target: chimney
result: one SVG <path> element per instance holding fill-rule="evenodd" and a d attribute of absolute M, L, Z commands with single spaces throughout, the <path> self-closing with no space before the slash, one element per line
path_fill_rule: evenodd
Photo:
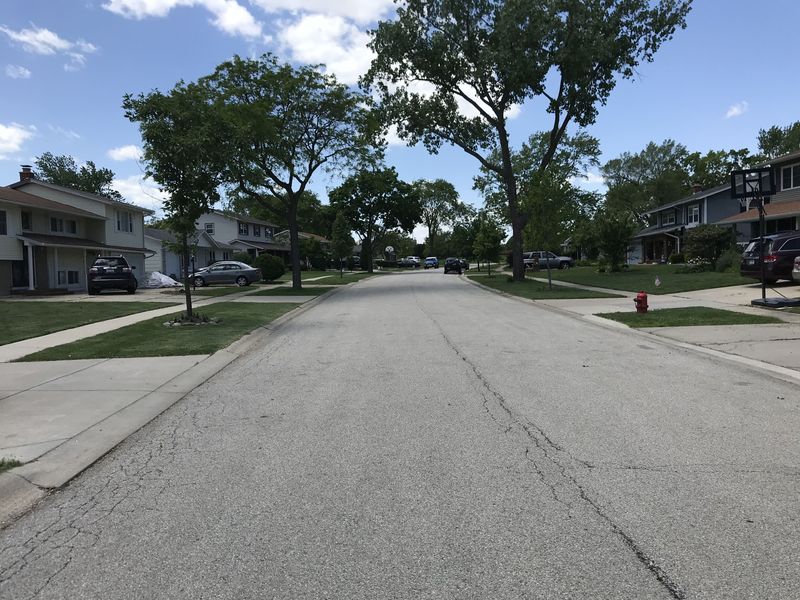
<path fill-rule="evenodd" d="M 21 170 L 19 174 L 20 182 L 30 181 L 34 179 L 34 174 L 31 165 L 21 165 Z"/>
<path fill-rule="evenodd" d="M 698 183 L 694 183 L 693 185 L 692 183 L 692 193 L 695 194 L 700 192 L 703 191 L 702 185 Z"/>

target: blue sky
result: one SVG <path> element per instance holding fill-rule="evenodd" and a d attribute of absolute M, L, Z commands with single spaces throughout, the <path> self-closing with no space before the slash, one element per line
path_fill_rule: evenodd
<path fill-rule="evenodd" d="M 20 163 L 30 163 L 43 152 L 73 155 L 78 162 L 90 160 L 117 173 L 117 188 L 132 202 L 157 209 L 159 192 L 151 182 L 142 181 L 142 167 L 135 158 L 140 142 L 137 128 L 124 118 L 120 105 L 123 94 L 170 88 L 179 80 L 196 80 L 233 55 L 256 56 L 268 50 L 293 63 L 325 63 L 345 83 L 354 83 L 369 63 L 365 32 L 379 19 L 392 17 L 392 0 L 48 0 L 3 0 L 0 22 L 0 184 L 16 181 Z M 797 76 L 795 42 L 800 5 L 796 0 L 696 0 L 686 28 L 661 48 L 652 64 L 642 64 L 634 81 L 620 81 L 590 132 L 600 140 L 604 160 L 642 148 L 649 142 L 672 138 L 694 150 L 755 147 L 758 128 L 788 124 L 800 118 L 800 80 Z M 453 182 L 464 200 L 480 206 L 481 200 L 471 188 L 478 163 L 458 149 L 444 148 L 439 155 L 429 156 L 424 149 L 391 145 L 387 158 L 404 179 L 443 177 Z M 516 144 L 548 124 L 540 103 L 526 103 L 510 125 Z M 325 198 L 325 188 L 336 183 L 337 174 L 319 176 L 313 187 Z M 583 185 L 592 189 L 603 189 L 597 173 L 590 173 Z"/>

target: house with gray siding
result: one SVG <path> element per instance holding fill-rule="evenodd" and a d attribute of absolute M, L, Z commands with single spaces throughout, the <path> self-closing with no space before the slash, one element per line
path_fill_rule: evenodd
<path fill-rule="evenodd" d="M 274 254 L 287 261 L 289 256 L 289 248 L 288 243 L 281 239 L 276 239 L 277 225 L 248 216 L 227 211 L 214 210 L 201 216 L 198 220 L 198 229 L 216 243 L 222 244 L 234 248 L 236 252 L 246 252 L 253 258 L 262 253 Z M 217 260 L 223 260 L 220 256 Z"/>
<path fill-rule="evenodd" d="M 776 188 L 776 193 L 765 206 L 765 229 L 767 234 L 800 229 L 800 150 L 771 160 L 769 164 L 763 164 L 758 166 L 771 166 L 774 172 Z M 729 225 L 745 232 L 748 239 L 760 236 L 758 209 L 751 200 L 745 205 L 740 207 L 735 214 L 722 216 L 714 222 L 720 225 Z"/>
<path fill-rule="evenodd" d="M 153 211 L 120 201 L 36 180 L 30 166 L 23 165 L 19 181 L 0 189 L 0 295 L 32 290 L 88 291 L 87 271 L 97 255 L 124 255 L 139 276 L 144 275 L 144 262 L 147 252 L 144 242 L 144 217 Z"/>

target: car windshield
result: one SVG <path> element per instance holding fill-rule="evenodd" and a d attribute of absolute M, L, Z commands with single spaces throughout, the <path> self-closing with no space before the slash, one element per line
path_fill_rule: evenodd
<path fill-rule="evenodd" d="M 109 267 L 127 267 L 126 259 L 120 258 L 100 258 L 94 261 L 94 266 Z"/>
<path fill-rule="evenodd" d="M 751 256 L 755 256 L 760 255 L 760 240 L 751 241 L 745 249 L 744 253 Z M 772 248 L 773 240 L 767 238 L 765 241 L 764 253 L 769 254 Z"/>

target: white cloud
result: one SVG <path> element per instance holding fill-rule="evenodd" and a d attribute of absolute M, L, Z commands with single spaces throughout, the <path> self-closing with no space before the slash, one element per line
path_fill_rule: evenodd
<path fill-rule="evenodd" d="M 570 179 L 570 183 L 573 185 L 594 190 L 600 189 L 607 184 L 603 176 L 599 172 L 587 171 L 578 176 Z"/>
<path fill-rule="evenodd" d="M 400 138 L 398 134 L 398 129 L 397 125 L 393 124 L 389 126 L 385 139 L 389 147 L 390 146 L 402 146 L 406 144 L 405 141 Z"/>
<path fill-rule="evenodd" d="M 370 23 L 388 15 L 392 10 L 394 0 L 251 0 L 251 3 L 260 7 L 268 13 L 277 13 L 283 11 L 287 11 L 297 14 L 315 13 L 329 16 L 342 17 L 363 24 Z"/>
<path fill-rule="evenodd" d="M 325 63 L 328 72 L 334 74 L 341 83 L 354 84 L 367 69 L 374 55 L 367 47 L 368 35 L 340 16 L 327 16 L 322 14 L 304 15 L 293 24 L 284 26 L 279 36 L 279 41 L 288 48 L 292 59 L 299 62 L 312 64 Z"/>
<path fill-rule="evenodd" d="M 154 182 L 139 175 L 135 175 L 122 179 L 114 179 L 112 186 L 115 189 L 129 202 L 141 207 L 148 208 L 155 211 L 160 214 L 162 211 L 162 202 L 167 199 L 168 195 L 160 190 Z"/>
<path fill-rule="evenodd" d="M 15 153 L 20 151 L 25 141 L 32 137 L 35 133 L 35 127 L 26 126 L 13 122 L 7 125 L 0 123 L 0 159 L 6 159 Z"/>
<path fill-rule="evenodd" d="M 235 0 L 110 0 L 103 5 L 104 9 L 127 18 L 140 20 L 150 17 L 166 17 L 171 10 L 177 7 L 191 7 L 200 6 L 209 11 L 214 17 L 209 21 L 220 30 L 230 35 L 251 38 L 259 38 L 262 34 L 262 24 L 256 20 L 249 11 Z"/>
<path fill-rule="evenodd" d="M 141 149 L 134 145 L 126 145 L 108 150 L 107 154 L 109 158 L 115 161 L 138 160 L 141 156 Z"/>
<path fill-rule="evenodd" d="M 31 78 L 32 74 L 30 70 L 22 66 L 8 64 L 5 68 L 5 73 L 7 77 L 14 79 L 27 79 Z"/>
<path fill-rule="evenodd" d="M 74 131 L 65 129 L 60 126 L 55 126 L 48 123 L 48 129 L 52 132 L 62 136 L 68 139 L 76 140 L 81 138 L 81 135 Z"/>
<path fill-rule="evenodd" d="M 82 39 L 74 42 L 62 38 L 57 34 L 45 28 L 32 27 L 32 28 L 15 31 L 0 25 L 0 32 L 5 33 L 11 41 L 19 46 L 25 51 L 33 54 L 46 55 L 61 55 L 66 56 L 71 60 L 63 66 L 66 71 L 76 71 L 83 67 L 86 61 L 86 55 L 97 51 L 98 47 Z"/>
<path fill-rule="evenodd" d="M 736 103 L 729 107 L 725 115 L 726 119 L 737 117 L 748 111 L 749 105 L 747 101 L 741 101 Z"/>

